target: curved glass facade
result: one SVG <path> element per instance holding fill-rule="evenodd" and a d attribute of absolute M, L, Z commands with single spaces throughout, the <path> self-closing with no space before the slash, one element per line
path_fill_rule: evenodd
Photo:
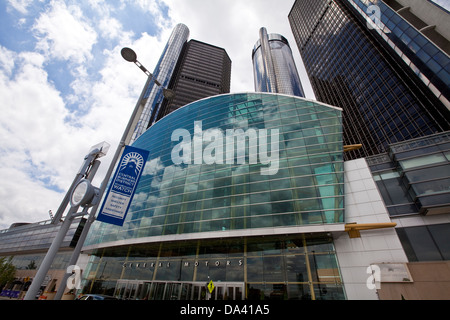
<path fill-rule="evenodd" d="M 324 104 L 295 97 L 270 94 L 247 93 L 216 96 L 187 105 L 159 121 L 142 135 L 132 146 L 148 150 L 150 155 L 123 227 L 95 224 L 86 245 L 125 239 L 180 234 L 336 223 L 343 223 L 343 155 L 341 110 Z M 192 157 L 184 157 L 185 163 L 174 164 L 173 154 L 184 142 L 192 146 Z M 203 149 L 199 152 L 204 161 L 196 156 L 196 136 L 203 133 Z M 213 144 L 211 135 L 216 137 L 216 161 L 212 164 L 209 153 Z M 239 154 L 239 131 L 245 135 L 245 155 Z M 254 157 L 251 140 L 259 143 L 259 158 Z M 224 156 L 220 162 L 218 154 L 228 155 L 231 147 L 237 150 L 231 159 Z M 188 135 L 182 143 L 175 133 L 182 129 Z M 258 140 L 252 140 L 252 133 L 259 134 Z M 228 135 L 231 131 L 236 135 L 230 140 Z M 274 145 L 278 138 L 278 146 Z M 266 148 L 266 154 L 261 153 Z"/>
<path fill-rule="evenodd" d="M 344 178 L 341 109 L 294 96 L 260 93 L 242 93 L 216 96 L 192 103 L 173 112 L 148 129 L 132 146 L 148 150 L 150 154 L 123 227 L 94 222 L 82 251 L 91 255 L 90 261 L 84 273 L 83 292 L 111 294 L 123 299 L 174 299 L 191 300 L 214 299 L 346 299 L 330 230 L 341 230 L 344 219 Z M 216 287 L 211 295 L 207 292 L 206 285 L 210 278 Z"/>

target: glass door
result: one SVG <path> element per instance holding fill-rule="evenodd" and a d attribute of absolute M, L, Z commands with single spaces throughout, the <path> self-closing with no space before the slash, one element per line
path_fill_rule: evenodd
<path fill-rule="evenodd" d="M 223 283 L 214 283 L 215 287 L 212 293 L 211 294 L 211 300 L 243 300 L 244 284 L 245 283 L 234 283 L 227 282 Z"/>
<path fill-rule="evenodd" d="M 138 288 L 138 292 L 136 296 L 136 299 L 141 300 L 145 300 L 149 299 L 149 297 L 151 290 L 152 283 L 150 282 L 145 282 L 141 284 L 140 284 Z"/>
<path fill-rule="evenodd" d="M 137 281 L 123 280 L 117 282 L 115 291 L 114 296 L 119 299 L 126 300 L 134 300 L 138 298 L 143 293 L 141 293 L 143 286 L 143 282 L 141 281 Z"/>
<path fill-rule="evenodd" d="M 151 291 L 149 296 L 149 300 L 163 300 L 166 284 L 167 283 L 161 282 L 153 282 L 152 285 Z"/>
<path fill-rule="evenodd" d="M 164 300 L 180 300 L 180 296 L 181 290 L 180 292 L 181 287 L 181 283 L 167 283 L 166 286 Z"/>
<path fill-rule="evenodd" d="M 181 291 L 180 300 L 190 300 L 191 298 L 193 284 L 191 283 L 183 283 L 182 286 Z"/>
<path fill-rule="evenodd" d="M 219 282 L 214 284 L 215 287 L 211 295 L 205 283 L 201 282 L 156 282 L 132 280 L 121 280 L 117 282 L 114 296 L 119 299 L 128 300 L 215 300 L 243 300 L 245 295 L 244 292 L 244 283 L 224 282 Z"/>
<path fill-rule="evenodd" d="M 123 299 L 128 300 L 134 300 L 135 298 L 136 291 L 137 287 L 137 283 L 132 282 L 130 283 L 129 283 L 127 287 L 127 291 L 126 291 L 124 296 Z"/>
<path fill-rule="evenodd" d="M 117 299 L 122 299 L 122 297 L 125 291 L 126 285 L 127 287 L 127 282 L 118 281 L 116 285 L 115 294 L 114 292 L 114 297 L 119 298 Z"/>
<path fill-rule="evenodd" d="M 192 286 L 192 293 L 191 300 L 206 300 L 208 299 L 209 291 L 207 295 L 207 289 L 205 283 L 193 283 Z"/>

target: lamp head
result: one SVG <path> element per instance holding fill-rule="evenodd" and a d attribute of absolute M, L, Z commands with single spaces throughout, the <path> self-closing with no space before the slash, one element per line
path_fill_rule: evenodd
<path fill-rule="evenodd" d="M 121 54 L 124 59 L 129 62 L 134 62 L 134 64 L 137 60 L 137 55 L 134 50 L 130 49 L 132 48 L 125 47 L 121 49 Z"/>

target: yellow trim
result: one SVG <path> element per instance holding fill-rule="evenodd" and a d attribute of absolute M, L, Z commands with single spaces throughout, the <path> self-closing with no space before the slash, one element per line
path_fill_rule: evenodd
<path fill-rule="evenodd" d="M 344 146 L 344 152 L 346 152 L 360 149 L 362 148 L 362 144 L 357 144 L 353 145 L 348 145 Z"/>
<path fill-rule="evenodd" d="M 350 223 L 345 225 L 345 231 L 349 233 L 350 238 L 359 238 L 361 237 L 360 232 L 362 230 L 368 230 L 386 228 L 391 228 L 396 226 L 398 224 L 394 223 L 372 223 L 360 224 L 354 223 Z"/>

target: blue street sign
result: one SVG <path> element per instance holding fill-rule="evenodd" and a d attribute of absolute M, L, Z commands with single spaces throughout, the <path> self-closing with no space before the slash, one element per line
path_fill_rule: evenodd
<path fill-rule="evenodd" d="M 123 153 L 105 198 L 104 202 L 98 215 L 96 220 L 116 225 L 122 226 L 124 222 L 127 213 L 136 189 L 137 185 L 142 174 L 146 162 L 149 155 L 148 151 L 140 149 L 134 147 L 126 146 Z"/>

